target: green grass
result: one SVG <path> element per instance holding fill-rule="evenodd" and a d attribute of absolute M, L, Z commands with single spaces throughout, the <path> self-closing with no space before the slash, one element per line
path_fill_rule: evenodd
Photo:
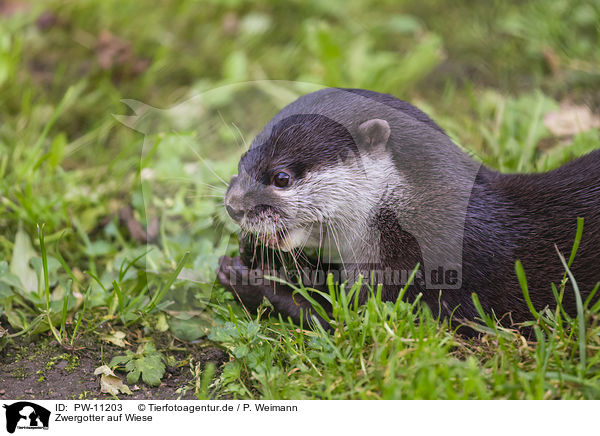
<path fill-rule="evenodd" d="M 69 352 L 88 340 L 102 341 L 95 332 L 100 326 L 125 333 L 131 344 L 139 339 L 134 330 L 149 338 L 159 333 L 181 340 L 215 344 L 227 350 L 230 359 L 223 368 L 194 369 L 199 398 L 600 398 L 600 347 L 599 306 L 583 300 L 574 319 L 556 306 L 530 315 L 534 339 L 500 327 L 488 314 L 481 313 L 481 339 L 465 340 L 417 302 L 382 302 L 375 293 L 365 306 L 355 307 L 352 290 L 332 284 L 329 297 L 333 303 L 333 334 L 267 317 L 268 306 L 261 308 L 261 316 L 250 319 L 229 293 L 213 284 L 219 254 L 236 254 L 235 230 L 222 208 L 223 180 L 234 174 L 243 143 L 250 140 L 279 107 L 310 88 L 295 82 L 332 86 L 362 87 L 393 94 L 417 104 L 441 124 L 458 143 L 486 164 L 504 171 L 540 171 L 552 168 L 600 146 L 598 128 L 563 139 L 553 138 L 542 119 L 566 100 L 599 109 L 600 73 L 600 1 L 467 2 L 407 1 L 399 6 L 394 2 L 269 2 L 258 6 L 242 1 L 200 3 L 169 0 L 142 11 L 135 3 L 47 1 L 0 20 L 0 329 L 0 350 L 15 338 L 49 334 Z M 195 99 L 170 111 L 155 111 L 144 136 L 112 116 L 134 114 L 121 100 L 130 99 L 165 109 L 196 95 L 206 96 L 200 107 Z M 157 237 L 147 244 L 138 242 L 117 215 L 128 204 L 144 229 L 158 220 Z M 105 30 L 119 37 L 108 45 L 130 44 L 121 60 L 109 67 L 101 65 L 100 35 Z M 575 283 L 565 259 L 565 277 L 556 277 L 550 290 L 560 302 L 565 279 Z M 266 79 L 289 80 L 229 88 L 225 85 Z M 515 271 L 526 295 L 526 273 L 517 263 Z M 44 11 L 53 20 L 49 28 L 37 20 Z M 158 354 L 169 349 L 157 342 Z"/>

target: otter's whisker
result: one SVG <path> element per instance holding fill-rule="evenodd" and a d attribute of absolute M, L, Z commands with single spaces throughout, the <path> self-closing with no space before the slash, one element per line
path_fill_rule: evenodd
<path fill-rule="evenodd" d="M 246 141 L 241 131 L 237 125 L 234 122 L 230 123 L 234 126 L 239 134 L 240 138 L 241 138 L 244 145 L 244 151 L 247 151 L 249 147 L 249 145 Z"/>
<path fill-rule="evenodd" d="M 230 132 L 235 138 L 236 134 L 232 130 L 229 125 L 225 120 L 221 112 L 222 111 L 217 110 L 217 113 L 223 124 Z M 246 151 L 245 150 L 244 148 L 240 146 L 239 142 L 236 140 L 236 144 L 242 151 Z M 245 142 L 243 136 L 241 138 L 244 145 L 245 145 Z M 238 131 L 239 133 L 239 128 Z M 241 131 L 240 134 L 241 136 Z"/>
<path fill-rule="evenodd" d="M 191 194 L 184 197 L 187 199 L 195 199 L 212 198 L 216 198 L 221 199 L 224 197 L 221 195 L 201 194 Z M 225 206 L 221 204 L 222 208 L 223 207 Z"/>
<path fill-rule="evenodd" d="M 319 221 L 319 242 L 317 252 L 317 270 L 318 270 L 321 264 L 321 253 L 323 238 L 323 222 Z"/>
<path fill-rule="evenodd" d="M 342 266 L 343 269 L 346 270 L 343 257 L 342 251 L 341 251 L 337 236 L 335 230 L 332 225 L 331 226 L 328 222 L 328 225 L 332 234 L 332 236 L 334 240 Z"/>
<path fill-rule="evenodd" d="M 189 145 L 189 140 L 182 135 L 178 132 L 174 132 L 181 138 L 184 139 L 185 143 L 188 147 L 204 165 L 208 168 L 211 173 L 227 187 L 229 186 L 227 182 L 221 177 L 208 165 L 206 161 L 194 148 L 190 143 Z"/>
<path fill-rule="evenodd" d="M 174 176 L 167 176 L 159 178 L 161 179 L 159 180 L 167 182 L 176 181 L 183 181 L 210 188 L 218 191 L 219 192 L 225 193 L 226 189 L 220 186 L 216 186 L 208 183 L 202 182 L 196 182 L 192 179 L 190 177 Z"/>
<path fill-rule="evenodd" d="M 300 272 L 300 267 L 295 253 L 293 247 L 289 252 L 295 265 L 296 271 Z M 290 236 L 289 232 L 287 228 L 284 228 L 285 234 L 286 239 L 290 240 Z"/>

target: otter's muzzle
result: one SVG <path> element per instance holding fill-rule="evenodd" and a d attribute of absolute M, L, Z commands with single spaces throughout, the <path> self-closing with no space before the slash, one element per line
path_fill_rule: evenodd
<path fill-rule="evenodd" d="M 228 214 L 235 222 L 239 223 L 243 218 L 245 214 L 245 210 L 244 206 L 242 202 L 243 194 L 237 182 L 238 176 L 234 175 L 231 179 L 224 201 L 225 207 Z"/>

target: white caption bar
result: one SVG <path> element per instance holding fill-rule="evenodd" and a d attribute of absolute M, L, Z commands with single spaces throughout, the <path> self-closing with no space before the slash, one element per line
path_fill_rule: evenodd
<path fill-rule="evenodd" d="M 143 401 L 76 401 L 17 400 L 13 401 L 0 401 L 0 434 L 31 435 L 122 435 L 129 431 L 170 436 L 176 433 L 223 435 L 231 434 L 250 435 L 256 434 L 307 435 L 343 435 L 358 434 L 366 436 L 382 432 L 403 435 L 455 435 L 538 434 L 580 434 L 590 430 L 597 433 L 597 424 L 593 421 L 599 408 L 596 401 L 581 402 L 563 401 L 548 402 L 538 401 L 342 401 Z M 34 430 L 45 430 L 40 434 Z"/>

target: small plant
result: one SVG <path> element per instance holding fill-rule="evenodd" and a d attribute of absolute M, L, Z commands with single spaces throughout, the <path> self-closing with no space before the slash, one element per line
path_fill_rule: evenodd
<path fill-rule="evenodd" d="M 127 372 L 127 383 L 132 384 L 137 383 L 141 375 L 143 382 L 150 386 L 158 386 L 165 372 L 166 364 L 165 366 L 166 358 L 162 353 L 156 350 L 154 343 L 151 340 L 140 345 L 135 353 L 131 351 L 127 350 L 125 355 L 115 356 L 108 365 L 113 368 L 124 370 Z"/>

